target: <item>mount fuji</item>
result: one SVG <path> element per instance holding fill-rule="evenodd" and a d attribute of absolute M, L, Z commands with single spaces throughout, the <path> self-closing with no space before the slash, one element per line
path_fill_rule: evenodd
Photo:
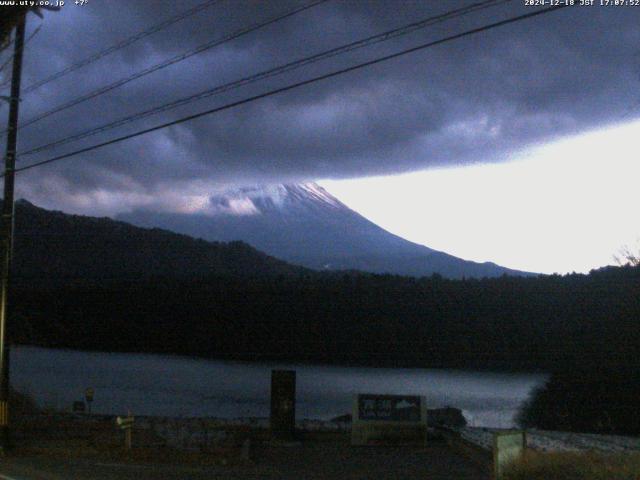
<path fill-rule="evenodd" d="M 173 213 L 139 210 L 119 215 L 117 219 L 143 227 L 157 227 L 211 241 L 226 241 L 241 240 L 270 255 L 286 261 L 319 270 L 358 270 L 421 277 L 436 273 L 449 278 L 476 277 L 493 277 L 505 274 L 516 275 L 530 274 L 505 268 L 492 263 L 478 263 L 461 259 L 406 240 L 383 229 L 352 210 L 316 183 L 301 184 L 243 188 L 211 196 L 205 206 L 197 213 Z"/>

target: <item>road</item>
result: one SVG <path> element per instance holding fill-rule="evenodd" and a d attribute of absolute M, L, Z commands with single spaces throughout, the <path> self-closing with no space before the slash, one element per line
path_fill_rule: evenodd
<path fill-rule="evenodd" d="M 186 479 L 271 480 L 334 480 L 374 479 L 379 480 L 401 479 L 406 480 L 481 480 L 488 477 L 476 465 L 442 445 L 434 445 L 424 448 L 351 447 L 347 445 L 325 442 L 286 447 L 261 446 L 252 451 L 252 461 L 243 465 L 220 466 L 176 465 L 169 462 L 149 464 L 141 463 L 109 462 L 81 459 L 56 459 L 49 456 L 17 456 L 0 460 L 0 480 L 112 480 L 182 480 Z"/>

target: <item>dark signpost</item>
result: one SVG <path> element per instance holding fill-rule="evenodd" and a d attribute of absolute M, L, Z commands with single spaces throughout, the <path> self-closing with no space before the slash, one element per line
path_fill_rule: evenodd
<path fill-rule="evenodd" d="M 271 380 L 271 397 L 270 426 L 273 437 L 282 440 L 292 440 L 295 435 L 295 402 L 296 372 L 288 370 L 273 370 Z"/>

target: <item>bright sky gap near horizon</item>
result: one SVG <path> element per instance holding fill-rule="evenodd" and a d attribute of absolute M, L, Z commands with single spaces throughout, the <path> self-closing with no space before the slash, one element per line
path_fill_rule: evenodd
<path fill-rule="evenodd" d="M 17 194 L 42 207 L 95 216 L 113 216 L 139 208 L 195 213 L 205 209 L 212 193 L 247 185 L 318 181 L 343 202 L 382 227 L 409 240 L 470 260 L 489 261 L 511 268 L 544 273 L 584 272 L 615 262 L 613 257 L 623 245 L 636 246 L 640 233 L 633 210 L 640 199 L 635 184 L 640 168 L 633 157 L 639 147 L 640 9 L 593 7 L 563 10 L 479 34 L 216 115 L 176 126 L 18 176 Z M 20 151 L 25 151 L 219 85 L 452 10 L 474 4 L 471 0 L 440 2 L 356 2 L 329 0 L 322 2 L 283 0 L 259 7 L 247 0 L 211 2 L 211 6 L 170 25 L 167 20 L 199 5 L 197 0 L 166 4 L 159 10 L 155 1 L 113 2 L 118 8 L 107 8 L 97 2 L 46 14 L 43 22 L 30 15 L 27 35 L 41 29 L 25 49 L 24 88 L 162 21 L 168 26 L 40 88 L 25 93 L 21 106 L 21 123 L 122 79 L 126 79 L 233 33 L 292 11 L 301 12 L 208 50 L 71 107 L 19 132 Z M 496 1 L 491 7 L 422 28 L 403 36 L 250 85 L 224 95 L 125 125 L 109 136 L 105 131 L 70 148 L 76 149 L 197 112 L 451 35 L 533 11 L 519 1 Z M 57 148 L 25 159 L 26 164 L 68 151 Z M 0 65 L 11 52 L 0 55 Z"/>
<path fill-rule="evenodd" d="M 634 247 L 640 237 L 640 227 L 635 220 L 640 199 L 637 181 L 640 176 L 640 120 L 631 123 L 580 135 L 514 154 L 510 162 L 457 168 L 435 169 L 401 175 L 348 180 L 324 180 L 319 183 L 349 206 L 384 228 L 404 238 L 463 258 L 480 262 L 491 261 L 510 268 L 541 273 L 586 273 L 592 269 L 616 263 L 613 258 L 625 246 Z"/>

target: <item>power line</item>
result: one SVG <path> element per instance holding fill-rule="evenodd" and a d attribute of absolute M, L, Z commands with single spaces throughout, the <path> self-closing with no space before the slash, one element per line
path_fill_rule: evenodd
<path fill-rule="evenodd" d="M 172 25 L 180 21 L 196 14 L 222 1 L 223 0 L 208 0 L 200 4 L 179 14 L 119 42 L 109 47 L 79 61 L 41 80 L 35 82 L 24 89 L 23 95 L 31 92 L 46 84 L 65 76 L 70 73 L 94 62 L 108 55 L 126 47 L 140 40 Z M 5 82 L 0 87 L 4 86 Z"/>
<path fill-rule="evenodd" d="M 317 82 L 389 60 L 422 50 L 454 40 L 479 33 L 502 26 L 538 16 L 565 8 L 568 5 L 558 5 L 517 16 L 433 41 L 368 61 L 292 84 L 218 107 L 194 114 L 169 122 L 161 124 L 133 133 L 51 158 L 22 167 L 16 168 L 14 172 L 19 172 L 55 162 L 126 140 L 182 123 L 229 109 Z"/>
<path fill-rule="evenodd" d="M 504 3 L 509 3 L 513 0 L 487 0 L 425 19 L 332 49 L 257 73 L 253 75 L 194 94 L 117 120 L 55 141 L 23 152 L 19 152 L 18 156 L 23 156 L 37 153 L 58 146 L 72 142 L 125 125 L 149 116 L 166 111 L 215 95 L 268 78 L 288 72 L 307 65 L 351 51 L 405 35 L 422 28 Z"/>
<path fill-rule="evenodd" d="M 242 28 L 224 37 L 208 42 L 189 51 L 147 68 L 134 74 L 124 78 L 79 97 L 43 113 L 19 125 L 20 128 L 24 128 L 50 116 L 106 93 L 130 82 L 189 58 L 222 44 L 238 38 L 242 36 L 292 16 L 296 14 L 328 1 L 330 0 L 316 0 L 301 7 L 297 7 L 284 13 L 265 21 Z"/>

